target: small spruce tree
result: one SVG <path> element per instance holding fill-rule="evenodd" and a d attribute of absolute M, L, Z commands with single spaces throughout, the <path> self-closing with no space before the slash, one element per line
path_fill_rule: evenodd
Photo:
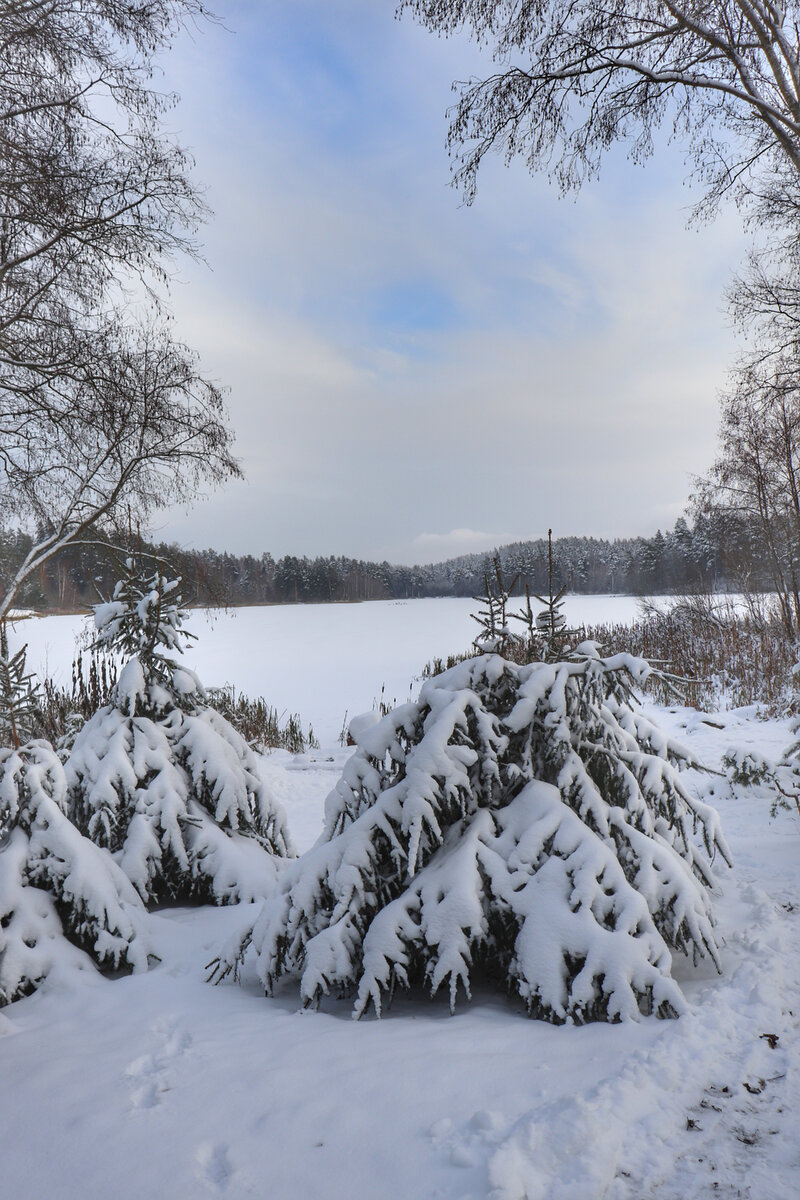
<path fill-rule="evenodd" d="M 299 976 L 303 1003 L 315 1005 L 331 990 L 355 994 L 355 1015 L 381 1008 L 397 986 L 447 990 L 452 1008 L 476 974 L 519 996 L 530 1014 L 556 1023 L 676 1015 L 685 1005 L 671 974 L 671 951 L 720 964 L 709 895 L 712 857 L 730 858 L 715 810 L 689 794 L 678 769 L 695 761 L 634 708 L 632 686 L 646 681 L 648 664 L 625 654 L 603 659 L 593 643 L 584 643 L 568 661 L 519 666 L 491 653 L 469 659 L 424 683 L 418 701 L 398 707 L 377 723 L 357 725 L 357 749 L 327 802 L 325 836 L 287 871 L 253 923 L 224 951 L 212 969 L 215 980 L 234 974 L 249 954 L 268 995 L 284 975 Z"/>
<path fill-rule="evenodd" d="M 525 650 L 528 660 L 539 659 L 548 662 L 557 662 L 569 656 L 570 650 L 569 643 L 575 639 L 577 631 L 568 628 L 564 611 L 564 597 L 566 593 L 566 584 L 554 591 L 554 571 L 552 545 L 552 530 L 548 528 L 548 572 L 549 590 L 547 599 L 531 592 L 527 584 L 525 603 L 521 613 L 510 614 L 526 626 Z M 534 613 L 531 603 L 531 594 L 542 607 L 538 613 Z"/>
<path fill-rule="evenodd" d="M 521 640 L 509 627 L 507 611 L 509 600 L 518 578 L 517 575 L 508 587 L 504 581 L 499 556 L 493 558 L 494 579 L 487 570 L 484 576 L 485 595 L 472 598 L 483 607 L 470 616 L 480 625 L 480 631 L 472 644 L 478 653 L 492 653 L 505 654 Z"/>
<path fill-rule="evenodd" d="M 729 786 L 735 789 L 746 788 L 758 789 L 766 794 L 770 801 L 770 812 L 772 817 L 776 817 L 779 810 L 796 811 L 800 816 L 800 741 L 792 742 L 779 760 L 770 759 L 752 748 L 730 747 L 721 760 Z M 715 790 L 712 784 L 711 791 Z"/>
<path fill-rule="evenodd" d="M 777 816 L 779 810 L 796 811 L 800 816 L 800 737 L 795 737 L 778 760 L 768 758 L 752 748 L 730 747 L 723 756 L 722 763 L 729 788 L 737 790 L 741 788 L 757 789 L 766 794 L 770 801 L 770 813 L 773 818 Z M 797 685 L 800 678 L 800 662 L 791 669 L 791 687 L 794 694 L 792 698 L 795 712 L 798 706 Z M 800 717 L 794 715 L 790 728 L 795 735 L 800 734 Z M 709 786 L 709 792 L 713 795 L 716 789 L 713 783 Z"/>
<path fill-rule="evenodd" d="M 9 652 L 7 622 L 3 620 L 0 624 L 0 745 L 9 745 L 16 749 L 31 736 L 36 726 L 39 713 L 39 704 L 32 674 L 26 672 L 27 644 L 14 654 Z"/>
<path fill-rule="evenodd" d="M 191 636 L 182 627 L 187 616 L 177 581 L 138 568 L 129 560 L 126 577 L 117 584 L 112 600 L 95 609 L 98 646 L 125 659 L 108 703 L 83 726 L 66 761 L 70 803 L 76 822 L 95 842 L 111 851 L 145 902 L 197 898 L 220 904 L 262 897 L 274 882 L 276 859 L 294 856 L 283 811 L 261 781 L 255 752 L 227 720 L 211 707 L 198 677 L 176 659 Z"/>
<path fill-rule="evenodd" d="M 25 671 L 25 648 L 11 656 L 5 628 L 0 639 L 0 1006 L 36 989 L 49 976 L 90 965 L 84 950 L 101 966 L 147 969 L 148 942 L 145 930 L 146 914 L 134 888 L 110 857 L 82 835 L 66 815 L 66 777 L 61 761 L 49 742 L 27 737 L 39 711 L 33 677 Z"/>

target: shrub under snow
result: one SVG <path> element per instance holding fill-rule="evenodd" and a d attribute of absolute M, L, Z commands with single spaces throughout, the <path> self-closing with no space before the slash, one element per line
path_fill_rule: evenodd
<path fill-rule="evenodd" d="M 742 787 L 759 789 L 769 798 L 771 806 L 771 817 L 775 817 L 779 809 L 796 810 L 800 816 L 800 741 L 794 741 L 778 761 L 768 758 L 751 748 L 733 747 L 727 751 L 722 760 L 729 786 L 736 789 Z M 709 789 L 712 795 L 716 788 L 712 785 Z"/>
<path fill-rule="evenodd" d="M 0 748 L 0 1006 L 34 990 L 51 974 L 88 964 L 76 946 L 86 950 L 101 966 L 147 969 L 147 940 L 143 932 L 146 914 L 133 886 L 110 857 L 81 834 L 65 814 L 66 781 L 62 763 L 48 742 L 33 741 L 16 748 Z"/>
<path fill-rule="evenodd" d="M 714 853 L 730 859 L 715 810 L 691 797 L 677 771 L 691 758 L 632 706 L 631 684 L 645 682 L 650 666 L 626 654 L 604 660 L 589 642 L 568 661 L 518 666 L 492 653 L 473 658 L 424 683 L 418 701 L 401 706 L 378 722 L 360 721 L 352 730 L 357 747 L 327 804 L 325 835 L 309 853 L 288 868 L 257 917 L 215 965 L 216 979 L 235 973 L 250 952 L 268 995 L 283 975 L 299 975 L 302 1000 L 313 1005 L 332 990 L 355 994 L 355 1016 L 380 1007 L 397 986 L 448 990 L 451 1008 L 476 974 L 520 996 L 531 1015 L 555 1022 L 624 1019 L 646 1012 L 669 1017 L 682 1011 L 683 998 L 671 975 L 671 950 L 720 963 L 709 897 Z"/>
<path fill-rule="evenodd" d="M 209 706 L 203 687 L 193 672 L 179 665 L 172 655 L 182 650 L 188 635 L 180 629 L 185 617 L 177 584 L 156 574 L 147 578 L 133 573 L 115 589 L 114 600 L 97 608 L 98 645 L 129 656 L 111 693 L 111 701 L 83 726 L 66 764 L 71 808 L 77 822 L 93 841 L 109 849 L 145 901 L 195 897 L 220 903 L 250 900 L 267 892 L 275 879 L 275 859 L 294 855 L 282 809 L 266 791 L 253 750 L 227 720 Z"/>

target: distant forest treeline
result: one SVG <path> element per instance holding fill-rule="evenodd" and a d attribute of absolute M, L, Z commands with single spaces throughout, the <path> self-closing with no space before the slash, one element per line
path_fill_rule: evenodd
<path fill-rule="evenodd" d="M 213 550 L 198 551 L 137 541 L 135 547 L 166 561 L 170 571 L 182 577 L 188 597 L 202 605 L 238 605 L 307 602 L 346 602 L 438 596 L 471 596 L 483 590 L 486 570 L 491 570 L 493 554 L 473 554 L 430 565 L 402 566 L 333 556 L 313 558 L 286 556 L 276 560 L 269 554 L 240 556 Z M 692 527 L 681 517 L 668 533 L 657 532 L 653 537 L 608 540 L 583 537 L 558 538 L 553 541 L 555 585 L 573 592 L 645 594 L 740 588 L 745 583 L 754 590 L 770 588 L 769 567 L 755 532 L 729 519 L 701 519 Z M 46 563 L 26 587 L 20 602 L 33 609 L 71 611 L 109 595 L 120 569 L 107 551 L 90 545 L 74 545 Z M 526 585 L 540 594 L 548 589 L 547 539 L 509 544 L 497 550 L 506 582 L 518 576 L 515 594 L 523 592 Z M 0 532 L 0 584 L 4 589 L 31 545 L 32 537 L 20 531 Z"/>

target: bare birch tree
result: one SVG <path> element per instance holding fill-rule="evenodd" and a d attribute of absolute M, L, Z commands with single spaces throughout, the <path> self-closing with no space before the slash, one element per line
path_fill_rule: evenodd
<path fill-rule="evenodd" d="M 787 636 L 794 641 L 800 639 L 800 374 L 797 357 L 792 353 L 763 360 L 755 356 L 741 366 L 722 405 L 719 455 L 711 471 L 701 485 L 695 500 L 698 511 L 727 511 L 744 518 L 758 529 L 777 595 L 782 623 Z"/>
<path fill-rule="evenodd" d="M 132 327 L 95 333 L 89 346 L 82 347 L 74 370 L 57 379 L 50 379 L 35 396 L 25 393 L 0 411 L 0 512 L 24 520 L 33 518 L 40 535 L 0 596 L 0 622 L 6 616 L 23 581 L 68 543 L 112 535 L 119 521 L 144 520 L 153 509 L 188 501 L 204 482 L 215 484 L 239 472 L 229 449 L 230 440 L 221 391 L 198 373 L 194 356 L 159 327 Z"/>
<path fill-rule="evenodd" d="M 0 523 L 13 518 L 46 531 L 14 579 L 0 581 L 0 620 L 25 577 L 67 542 L 113 523 L 123 507 L 141 519 L 155 505 L 189 498 L 198 487 L 236 473 L 220 390 L 201 376 L 193 354 L 170 338 L 163 317 L 163 288 L 177 254 L 196 254 L 195 231 L 206 207 L 189 176 L 190 158 L 163 130 L 163 115 L 175 99 L 153 86 L 154 57 L 169 46 L 185 24 L 208 15 L 198 0 L 0 0 Z M 143 320 L 131 316 L 130 292 L 149 297 L 150 314 Z"/>

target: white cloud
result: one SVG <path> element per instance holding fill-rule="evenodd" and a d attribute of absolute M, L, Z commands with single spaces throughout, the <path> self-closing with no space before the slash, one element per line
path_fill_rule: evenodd
<path fill-rule="evenodd" d="M 307 554 L 340 553 L 405 562 L 491 548 L 512 535 L 480 531 L 514 529 L 519 537 L 577 533 L 601 535 L 650 533 L 685 502 L 691 473 L 702 471 L 713 459 L 717 420 L 716 396 L 734 347 L 720 310 L 721 287 L 742 246 L 735 217 L 697 233 L 687 232 L 678 156 L 658 157 L 644 172 L 619 162 L 575 201 L 562 201 L 541 181 L 493 159 L 482 172 L 476 204 L 465 210 L 447 183 L 444 109 L 461 51 L 355 0 L 329 0 L 325 9 L 304 0 L 303 10 L 336 25 L 369 103 L 345 143 L 329 132 L 330 108 L 312 115 L 297 62 L 280 65 L 282 23 L 293 21 L 291 6 L 264 3 L 275 28 L 275 45 L 257 39 L 262 6 L 231 7 L 230 24 L 244 11 L 251 27 L 238 41 L 220 30 L 201 37 L 174 84 L 183 93 L 185 126 L 217 215 L 205 233 L 213 273 L 192 269 L 188 286 L 175 289 L 178 331 L 200 350 L 208 372 L 230 386 L 230 411 L 249 482 L 233 486 L 187 516 L 170 515 L 163 534 L 236 551 Z M 437 331 L 412 331 L 376 315 L 376 295 L 408 281 L 450 300 L 456 316 Z"/>

